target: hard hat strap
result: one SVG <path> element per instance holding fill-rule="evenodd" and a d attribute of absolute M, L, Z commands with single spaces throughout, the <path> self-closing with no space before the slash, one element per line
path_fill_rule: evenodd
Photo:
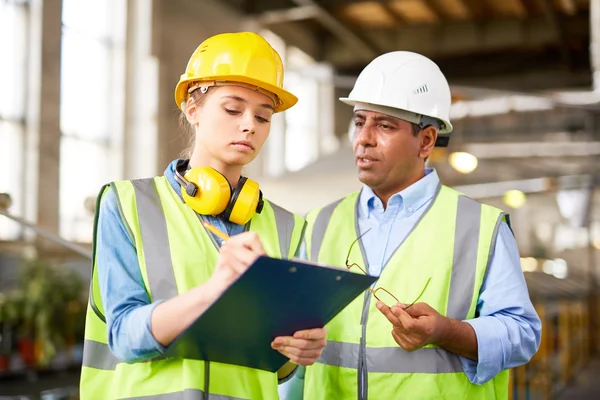
<path fill-rule="evenodd" d="M 273 93 L 263 89 L 257 86 L 241 82 L 229 81 L 202 81 L 200 82 L 194 82 L 189 84 L 188 91 L 188 95 L 195 91 L 195 90 L 200 89 L 202 93 L 206 93 L 209 88 L 215 86 L 234 86 L 243 87 L 260 93 L 265 95 L 270 98 L 273 103 L 273 107 L 276 107 L 282 103 L 280 99 Z"/>

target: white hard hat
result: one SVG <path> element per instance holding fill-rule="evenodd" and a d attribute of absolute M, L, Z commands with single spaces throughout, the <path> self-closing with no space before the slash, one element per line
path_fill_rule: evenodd
<path fill-rule="evenodd" d="M 450 119 L 451 94 L 448 82 L 438 66 L 430 59 L 417 53 L 405 51 L 396 51 L 380 55 L 368 64 L 359 75 L 351 92 L 347 98 L 339 98 L 342 102 L 354 106 L 366 106 L 362 108 L 385 113 L 386 110 L 398 110 L 391 115 L 397 114 L 401 118 L 417 124 L 432 118 L 439 121 L 439 134 L 447 136 L 453 129 Z M 447 144 L 448 137 L 438 139 L 437 145 L 443 146 Z"/>

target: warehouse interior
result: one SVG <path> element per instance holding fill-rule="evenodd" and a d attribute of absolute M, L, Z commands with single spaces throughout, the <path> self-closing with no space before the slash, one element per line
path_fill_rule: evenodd
<path fill-rule="evenodd" d="M 79 377 L 82 359 L 83 328 L 91 268 L 94 215 L 99 189 L 108 182 L 161 175 L 170 162 L 180 156 L 189 139 L 179 125 L 179 112 L 172 93 L 192 53 L 201 42 L 217 33 L 249 31 L 261 34 L 282 57 L 285 67 L 285 87 L 300 99 L 295 107 L 273 117 L 269 138 L 259 156 L 243 172 L 258 182 L 266 198 L 300 215 L 360 189 L 352 147 L 352 108 L 338 100 L 350 92 L 360 71 L 376 56 L 399 49 L 421 53 L 436 62 L 447 78 L 452 92 L 451 118 L 454 128 L 448 148 L 436 148 L 428 161 L 445 185 L 509 213 L 531 299 L 543 323 L 541 348 L 529 363 L 511 370 L 510 399 L 555 399 L 598 398 L 600 385 L 594 377 L 600 370 L 600 7 L 599 0 L 237 0 L 0 0 L 0 169 L 0 276 L 0 399 L 79 399 Z M 15 327 L 27 318 L 39 331 L 26 338 Z M 51 320 L 56 312 L 66 317 L 68 329 L 55 329 Z"/>

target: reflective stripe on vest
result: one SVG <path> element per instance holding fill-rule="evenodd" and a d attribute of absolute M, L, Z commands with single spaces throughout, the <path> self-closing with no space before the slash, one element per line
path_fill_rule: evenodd
<path fill-rule="evenodd" d="M 121 400 L 246 400 L 241 398 L 222 395 L 214 394 L 209 394 L 207 398 L 203 391 L 196 389 L 186 389 L 186 390 L 179 392 L 155 395 L 150 396 L 136 397 L 130 397 Z"/>
<path fill-rule="evenodd" d="M 169 241 L 166 217 L 163 210 L 155 179 L 130 180 L 135 196 L 135 202 L 138 214 L 145 217 L 139 219 L 139 233 L 142 239 L 141 244 L 144 255 L 148 286 L 151 298 L 171 298 L 178 295 L 177 282 L 175 276 Z M 265 202 L 265 210 L 273 210 L 278 237 L 280 254 L 284 257 L 291 256 L 291 252 L 298 248 L 300 238 L 301 226 L 295 229 L 302 219 L 269 202 Z M 83 367 L 82 375 L 92 373 L 87 368 L 113 373 L 121 362 L 112 354 L 107 343 L 103 343 L 86 337 L 84 342 Z M 142 397 L 145 399 L 196 399 L 205 398 L 202 390 L 192 389 L 186 389 L 180 392 Z M 112 188 L 115 192 L 123 220 L 122 204 L 117 188 L 113 183 Z M 209 399 L 238 399 L 235 397 L 210 394 Z M 133 232 L 125 219 L 125 223 L 133 239 Z"/>

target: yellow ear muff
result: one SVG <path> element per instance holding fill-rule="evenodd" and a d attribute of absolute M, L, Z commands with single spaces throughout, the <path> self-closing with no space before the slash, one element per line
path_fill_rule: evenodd
<path fill-rule="evenodd" d="M 227 207 L 229 203 L 231 195 L 231 188 L 226 178 L 216 170 L 210 167 L 203 166 L 192 168 L 186 172 L 184 176 L 187 181 L 194 183 L 198 187 L 195 196 L 191 196 L 186 192 L 186 188 L 182 186 L 181 193 L 185 203 L 201 215 L 217 215 L 223 212 Z"/>
<path fill-rule="evenodd" d="M 256 212 L 260 213 L 262 209 L 262 195 L 260 191 L 258 183 L 242 176 L 235 190 L 231 200 L 230 211 L 228 217 L 231 222 L 242 225 L 246 224 L 251 219 Z"/>

